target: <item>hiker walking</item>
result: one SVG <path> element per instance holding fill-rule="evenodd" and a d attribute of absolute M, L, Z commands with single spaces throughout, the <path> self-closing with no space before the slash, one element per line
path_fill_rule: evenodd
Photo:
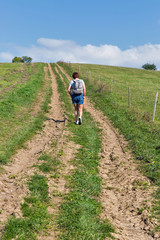
<path fill-rule="evenodd" d="M 70 83 L 68 89 L 68 91 L 72 99 L 72 103 L 74 104 L 75 110 L 75 116 L 76 120 L 75 124 L 77 124 L 81 125 L 82 123 L 82 115 L 84 99 L 86 94 L 86 90 L 84 81 L 81 79 L 79 79 L 79 75 L 78 72 L 74 72 L 72 76 L 73 78 Z"/>

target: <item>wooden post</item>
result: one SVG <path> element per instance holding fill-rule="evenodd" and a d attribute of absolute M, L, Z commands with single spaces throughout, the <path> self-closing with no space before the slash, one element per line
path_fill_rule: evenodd
<path fill-rule="evenodd" d="M 112 79 L 111 82 L 111 93 L 112 93 L 113 81 Z"/>
<path fill-rule="evenodd" d="M 158 97 L 158 93 L 157 91 L 155 98 L 154 107 L 153 112 L 152 121 L 154 121 L 156 109 L 156 106 Z"/>
<path fill-rule="evenodd" d="M 130 109 L 131 105 L 131 99 L 130 96 L 131 98 L 130 88 L 128 88 L 128 104 Z"/>
<path fill-rule="evenodd" d="M 80 72 L 80 64 L 79 66 L 79 74 Z"/>

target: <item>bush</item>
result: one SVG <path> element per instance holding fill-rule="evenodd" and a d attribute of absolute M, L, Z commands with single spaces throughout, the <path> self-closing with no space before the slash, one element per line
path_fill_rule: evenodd
<path fill-rule="evenodd" d="M 15 57 L 12 59 L 12 63 L 17 63 L 22 62 L 23 64 L 24 60 L 20 57 Z"/>
<path fill-rule="evenodd" d="M 147 63 L 143 65 L 142 68 L 146 70 L 157 70 L 156 65 L 155 64 L 151 64 Z"/>
<path fill-rule="evenodd" d="M 31 63 L 32 62 L 32 58 L 27 56 L 22 56 L 22 58 L 20 57 L 15 57 L 12 59 L 12 63 L 19 63 L 17 62 L 26 63 Z"/>

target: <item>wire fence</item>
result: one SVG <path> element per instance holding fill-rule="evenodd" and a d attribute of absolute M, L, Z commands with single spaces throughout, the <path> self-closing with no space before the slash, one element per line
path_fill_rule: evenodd
<path fill-rule="evenodd" d="M 80 75 L 80 78 L 82 78 L 86 81 L 90 82 L 96 88 L 98 92 L 109 95 L 111 97 L 113 96 L 114 100 L 116 100 L 119 105 L 131 110 L 135 113 L 139 115 L 139 117 L 146 121 L 160 121 L 160 107 L 158 101 L 158 90 L 160 90 L 160 73 L 157 72 L 155 76 L 154 75 L 155 73 L 142 70 L 138 70 L 134 72 L 133 77 L 131 73 L 129 73 L 130 77 L 128 79 L 128 73 L 126 69 L 120 68 L 122 71 L 126 71 L 124 75 L 119 77 L 117 71 L 116 67 L 112 67 L 113 74 L 110 74 L 107 70 L 106 66 L 90 65 L 83 64 L 81 65 L 68 63 L 70 67 L 71 67 L 73 71 L 78 71 Z M 102 71 L 102 68 L 105 69 L 105 71 Z M 130 71 L 134 71 L 132 68 Z M 134 77 L 136 78 L 134 81 Z"/>

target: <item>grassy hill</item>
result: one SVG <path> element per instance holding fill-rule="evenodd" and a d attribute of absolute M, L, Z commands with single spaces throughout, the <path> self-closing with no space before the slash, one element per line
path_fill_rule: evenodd
<path fill-rule="evenodd" d="M 152 120 L 153 107 L 154 105 L 155 95 L 160 89 L 160 71 L 148 71 L 139 69 L 119 67 L 114 67 L 101 65 L 81 64 L 82 65 L 76 64 L 72 64 L 74 70 L 79 71 L 79 65 L 80 67 L 80 76 L 94 84 L 100 90 L 104 88 L 107 91 L 102 91 L 107 94 L 110 94 L 111 88 L 111 80 L 112 82 L 112 96 L 120 107 L 128 108 L 128 88 L 130 88 L 131 94 L 131 107 L 132 111 L 136 113 L 138 118 L 148 121 Z M 160 120 L 160 107 L 158 104 L 157 107 L 156 116 L 155 120 L 157 124 Z"/>
<path fill-rule="evenodd" d="M 40 238 L 54 232 L 61 239 L 105 239 L 112 236 L 110 232 L 114 232 L 114 224 L 111 226 L 107 219 L 103 220 L 100 215 L 103 211 L 99 196 L 105 190 L 104 198 L 109 205 L 107 190 L 112 191 L 118 196 L 117 200 L 129 192 L 125 182 L 119 180 L 126 170 L 127 185 L 129 185 L 128 177 L 131 177 L 130 188 L 136 201 L 140 195 L 135 195 L 136 187 L 150 194 L 150 188 L 148 182 L 139 179 L 138 175 L 134 175 L 134 167 L 130 173 L 134 157 L 130 154 L 127 158 L 128 145 L 118 146 L 120 137 L 108 122 L 104 115 L 111 119 L 113 124 L 126 138 L 137 160 L 141 164 L 137 164 L 138 170 L 143 169 L 144 173 L 159 187 L 160 181 L 160 148 L 159 141 L 160 133 L 159 117 L 157 113 L 155 122 L 151 121 L 155 92 L 158 91 L 159 72 L 150 72 L 142 70 L 93 65 L 80 64 L 80 77 L 84 79 L 87 87 L 87 95 L 93 104 L 90 111 L 86 100 L 82 126 L 74 125 L 73 107 L 67 91 L 69 80 L 64 72 L 55 64 L 34 63 L 36 64 L 0 64 L 0 90 L 1 94 L 0 105 L 0 164 L 5 164 L 23 143 L 44 126 L 40 138 L 50 136 L 43 144 L 42 150 L 34 155 L 34 165 L 29 153 L 40 143 L 39 139 L 26 151 L 26 155 L 33 165 L 31 173 L 26 167 L 25 172 L 19 172 L 15 175 L 11 175 L 11 171 L 8 171 L 8 177 L 13 183 L 7 181 L 5 188 L 6 194 L 9 189 L 14 190 L 15 183 L 24 185 L 21 175 L 25 175 L 29 192 L 21 205 L 22 217 L 11 215 L 2 230 L 2 239 L 11 239 L 15 238 L 28 239 L 37 239 L 37 234 L 42 234 Z M 128 203 L 124 207 L 126 212 L 133 213 L 133 217 L 141 215 L 147 209 L 147 217 L 152 218 L 151 208 L 146 204 L 147 198 L 145 194 L 142 199 L 143 204 L 138 209 L 135 203 L 135 211 L 133 212 L 133 201 L 130 201 L 132 193 L 128 198 L 131 203 L 130 210 Z M 99 162 L 103 142 L 110 151 L 103 159 L 105 164 L 110 158 L 110 162 L 100 177 Z M 159 221 L 160 197 L 160 190 L 158 187 L 153 209 L 153 216 L 157 215 Z M 67 65 L 59 62 L 71 76 L 74 71 L 79 71 L 79 64 Z M 12 195 L 15 205 L 19 204 L 17 200 L 18 195 L 10 191 L 8 196 Z M 109 125 L 117 137 L 112 139 L 107 130 Z M 128 86 L 131 90 L 131 108 L 128 107 Z M 115 185 L 110 185 L 112 180 L 121 183 L 120 189 Z M 5 215 L 7 208 L 2 207 L 0 213 Z M 124 154 L 119 159 L 119 153 L 121 149 Z M 95 114 L 95 108 L 101 109 L 103 115 L 98 110 Z M 119 146 L 115 156 L 113 150 Z M 108 134 L 113 144 L 109 144 Z M 107 175 L 109 179 L 102 185 Z M 117 180 L 113 178 L 117 171 Z M 19 187 L 21 193 L 26 190 Z M 47 119 L 44 115 L 49 110 Z M 123 203 L 127 203 L 126 198 L 123 198 Z M 152 228 L 152 235 L 157 231 Z M 101 138 L 102 131 L 105 138 Z M 128 226 L 124 221 L 123 226 Z M 11 206 L 9 200 L 7 206 Z M 111 79 L 113 85 L 111 90 Z M 16 170 L 17 165 L 13 164 Z M 51 101 L 50 107 L 47 105 Z M 96 114 L 100 117 L 95 118 Z M 4 198 L 6 207 L 7 202 Z M 124 168 L 120 169 L 123 164 Z"/>
<path fill-rule="evenodd" d="M 155 183 L 160 187 L 160 108 L 158 103 L 155 122 L 152 122 L 152 116 L 155 97 L 156 92 L 158 92 L 160 87 L 160 72 L 151 71 L 136 69 L 117 67 L 112 67 L 99 65 L 79 64 L 72 64 L 58 63 L 65 68 L 70 76 L 75 71 L 80 71 L 80 78 L 84 78 L 87 89 L 87 95 L 95 105 L 95 107 L 101 109 L 105 115 L 109 117 L 113 124 L 125 137 L 128 141 L 133 153 L 141 164 L 145 175 L 146 175 Z M 131 90 L 131 107 L 128 106 L 128 86 Z M 157 192 L 157 198 L 160 199 L 160 188 Z M 113 80 L 113 88 L 111 94 L 111 80 Z M 155 208 L 157 213 L 159 208 L 159 203 Z"/>

